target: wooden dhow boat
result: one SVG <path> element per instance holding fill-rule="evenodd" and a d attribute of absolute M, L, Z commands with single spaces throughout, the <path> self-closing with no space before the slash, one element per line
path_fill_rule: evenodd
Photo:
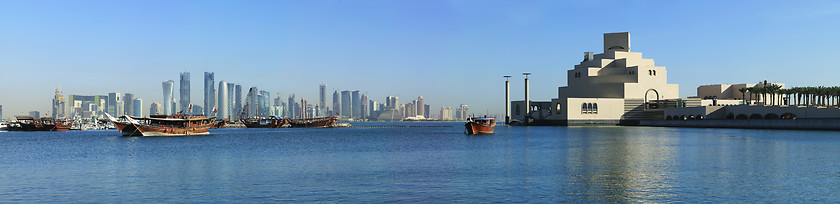
<path fill-rule="evenodd" d="M 294 119 L 286 119 L 292 128 L 318 127 L 329 127 L 336 121 L 336 117 L 316 117 L 316 118 Z"/>
<path fill-rule="evenodd" d="M 66 131 L 70 130 L 70 126 L 75 122 L 61 119 L 49 118 L 37 118 L 29 116 L 15 116 L 17 121 L 11 122 L 6 126 L 9 131 Z"/>
<path fill-rule="evenodd" d="M 465 133 L 470 135 L 483 134 L 494 134 L 495 120 L 494 118 L 489 118 L 485 117 L 473 117 L 468 119 L 465 125 Z"/>
<path fill-rule="evenodd" d="M 135 117 L 127 116 L 121 121 L 114 118 L 106 113 L 106 115 L 109 119 L 122 134 L 124 136 L 182 136 L 205 135 L 209 135 L 209 129 L 218 128 L 224 125 L 224 121 L 216 121 L 216 117 L 207 117 L 203 115 L 152 115 L 146 118 L 142 117 Z"/>

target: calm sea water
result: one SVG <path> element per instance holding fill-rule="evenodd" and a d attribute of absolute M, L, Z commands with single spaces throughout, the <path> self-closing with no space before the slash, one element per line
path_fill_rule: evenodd
<path fill-rule="evenodd" d="M 802 202 L 839 202 L 840 195 L 840 133 L 827 131 L 752 130 L 631 127 L 496 127 L 496 135 L 464 136 L 462 123 L 395 123 L 399 125 L 447 125 L 452 127 L 365 127 L 321 129 L 215 129 L 210 136 L 154 138 L 120 137 L 117 130 L 53 132 L 0 132 L 0 202 L 234 202 L 341 202 L 358 203 L 381 202 L 445 202 L 524 202 L 545 203 L 568 202 L 770 202 L 779 203 Z M 390 125 L 383 123 L 368 123 L 359 125 Z"/>

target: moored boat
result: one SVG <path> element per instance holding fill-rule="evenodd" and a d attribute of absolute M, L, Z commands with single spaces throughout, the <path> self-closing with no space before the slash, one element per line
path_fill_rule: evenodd
<path fill-rule="evenodd" d="M 287 124 L 286 120 L 276 116 L 272 116 L 268 118 L 256 118 L 242 119 L 241 122 L 248 128 L 277 128 L 284 127 L 285 124 Z"/>
<path fill-rule="evenodd" d="M 316 118 L 294 119 L 287 119 L 288 124 L 289 123 L 291 127 L 295 128 L 312 127 L 328 127 L 333 124 L 336 120 L 336 117 L 316 117 Z"/>
<path fill-rule="evenodd" d="M 65 131 L 70 130 L 70 127 L 74 122 L 61 119 L 49 118 L 36 118 L 29 116 L 15 116 L 17 121 L 12 122 L 7 125 L 8 130 L 13 131 Z"/>
<path fill-rule="evenodd" d="M 126 116 L 123 121 L 118 120 L 107 114 L 106 114 L 110 120 L 121 133 L 124 136 L 180 136 L 203 135 L 209 135 L 209 129 L 220 127 L 224 123 L 217 122 L 215 117 L 207 117 L 203 115 L 153 115 L 149 117 L 134 117 Z"/>
<path fill-rule="evenodd" d="M 495 122 L 495 118 L 489 118 L 485 117 L 475 117 L 469 118 L 465 125 L 465 133 L 470 135 L 483 134 L 493 134 L 494 132 Z"/>

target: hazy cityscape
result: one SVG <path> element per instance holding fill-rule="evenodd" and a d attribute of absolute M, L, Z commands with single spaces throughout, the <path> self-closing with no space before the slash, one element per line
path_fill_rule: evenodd
<path fill-rule="evenodd" d="M 101 95 L 81 95 L 69 94 L 57 89 L 51 103 L 51 111 L 44 114 L 38 111 L 30 111 L 28 115 L 37 118 L 44 117 L 78 119 L 89 118 L 103 118 L 105 113 L 117 116 L 124 115 L 142 117 L 153 115 L 172 115 L 176 114 L 195 115 L 205 115 L 235 122 L 242 117 L 263 117 L 274 116 L 294 119 L 303 118 L 307 115 L 316 117 L 335 116 L 345 120 L 354 121 L 442 121 L 465 120 L 469 114 L 469 106 L 463 103 L 456 107 L 446 106 L 435 106 L 436 110 L 420 96 L 416 98 L 402 99 L 408 102 L 401 103 L 399 96 L 388 96 L 379 101 L 368 97 L 368 93 L 357 90 L 330 90 L 326 84 L 321 84 L 317 87 L 318 99 L 297 98 L 293 92 L 283 96 L 282 92 L 276 92 L 272 97 L 272 92 L 260 89 L 256 86 L 243 88 L 242 84 L 230 83 L 220 79 L 217 84 L 214 72 L 204 72 L 202 80 L 204 85 L 202 103 L 191 102 L 191 72 L 181 72 L 177 87 L 173 80 L 162 81 L 162 101 L 144 101 L 141 97 L 131 93 L 109 93 Z M 0 118 L 4 117 L 0 105 Z"/>

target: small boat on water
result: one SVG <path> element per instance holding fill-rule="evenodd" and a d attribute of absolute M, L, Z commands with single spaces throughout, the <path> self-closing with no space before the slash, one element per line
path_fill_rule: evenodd
<path fill-rule="evenodd" d="M 485 117 L 473 117 L 468 119 L 465 125 L 465 133 L 470 135 L 483 134 L 494 134 L 495 120 L 494 118 L 489 118 Z"/>
<path fill-rule="evenodd" d="M 109 119 L 122 134 L 124 136 L 180 136 L 209 135 L 209 129 L 218 128 L 224 125 L 224 121 L 217 121 L 215 117 L 207 117 L 203 115 L 152 115 L 146 118 L 142 117 L 133 117 L 129 116 L 121 117 L 125 120 L 118 120 L 106 113 L 106 115 Z"/>
<path fill-rule="evenodd" d="M 268 118 L 257 118 L 241 119 L 240 121 L 248 128 L 280 128 L 287 124 L 286 119 L 283 119 L 277 116 L 271 116 Z"/>
<path fill-rule="evenodd" d="M 290 126 L 294 128 L 315 127 L 329 127 L 336 121 L 336 117 L 316 117 L 316 118 L 294 119 L 286 119 Z"/>
<path fill-rule="evenodd" d="M 46 118 L 36 118 L 29 116 L 15 116 L 17 121 L 11 122 L 6 126 L 9 131 L 68 131 L 73 123 L 73 121 L 63 120 L 65 119 Z"/>

